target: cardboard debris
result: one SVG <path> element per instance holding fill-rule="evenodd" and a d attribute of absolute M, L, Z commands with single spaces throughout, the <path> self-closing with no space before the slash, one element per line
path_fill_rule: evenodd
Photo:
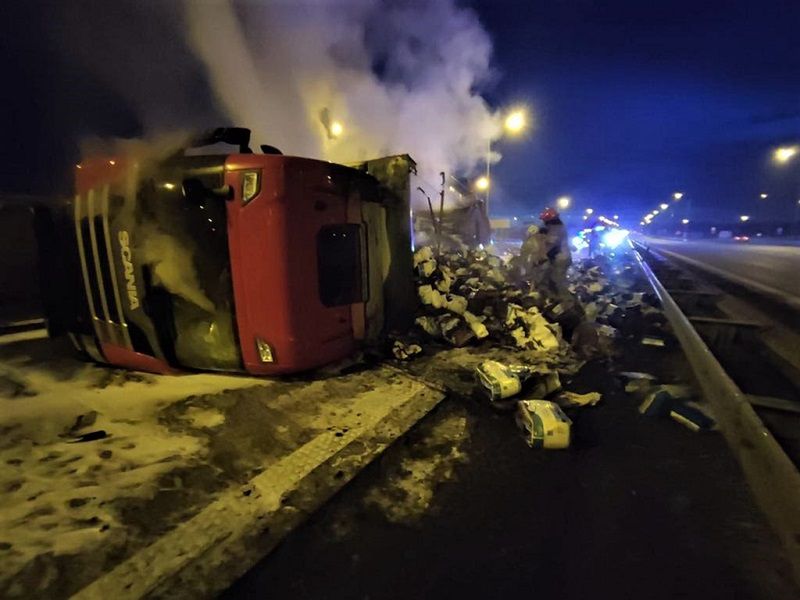
<path fill-rule="evenodd" d="M 461 253 L 444 253 L 435 257 L 431 248 L 425 247 L 415 253 L 414 262 L 418 277 L 417 292 L 423 309 L 415 322 L 427 335 L 455 346 L 462 346 L 473 341 L 490 339 L 502 345 L 543 352 L 557 352 L 566 347 L 560 326 L 553 321 L 569 317 L 574 320 L 576 309 L 570 310 L 566 303 L 552 305 L 551 321 L 541 312 L 548 307 L 542 294 L 524 282 L 515 281 L 508 262 L 481 250 L 466 251 Z"/>
<path fill-rule="evenodd" d="M 392 350 L 393 355 L 400 360 L 407 360 L 421 353 L 423 348 L 417 344 L 407 344 L 399 340 L 396 340 L 393 345 Z"/>
<path fill-rule="evenodd" d="M 652 381 L 645 379 L 635 379 L 627 382 L 624 389 L 626 393 L 638 395 L 643 395 L 652 387 L 653 383 Z"/>
<path fill-rule="evenodd" d="M 656 377 L 648 373 L 627 371 L 625 372 L 620 372 L 618 376 L 625 378 L 629 380 L 644 380 L 655 381 Z"/>
<path fill-rule="evenodd" d="M 592 392 L 584 394 L 580 394 L 572 392 L 564 391 L 557 396 L 555 400 L 560 406 L 566 407 L 589 406 L 594 406 L 602 399 L 602 395 L 597 392 Z"/>
<path fill-rule="evenodd" d="M 694 396 L 694 391 L 690 386 L 682 384 L 669 384 L 652 387 L 639 408 L 640 413 L 649 417 L 669 417 L 693 431 L 712 430 L 715 424 L 714 420 L 697 407 L 686 403 Z M 649 381 L 650 380 L 630 380 L 629 385 L 634 382 Z"/>
<path fill-rule="evenodd" d="M 538 377 L 534 386 L 530 391 L 529 395 L 534 398 L 543 399 L 560 390 L 561 386 L 560 378 L 557 372 L 549 372 Z"/>
<path fill-rule="evenodd" d="M 533 448 L 562 449 L 569 447 L 571 438 L 571 421 L 555 403 L 545 400 L 523 400 L 518 403 L 515 418 L 518 427 L 522 430 L 528 445 Z"/>
<path fill-rule="evenodd" d="M 625 392 L 632 394 L 643 396 L 655 385 L 656 377 L 648 373 L 638 372 L 632 372 L 622 372 L 617 375 L 622 379 L 625 380 Z"/>
<path fill-rule="evenodd" d="M 648 395 L 639 407 L 639 412 L 644 415 L 650 417 L 659 417 L 666 416 L 670 411 L 676 402 L 668 392 L 661 390 L 655 390 Z"/>
<path fill-rule="evenodd" d="M 478 381 L 491 401 L 496 401 L 506 399 L 519 394 L 522 388 L 522 383 L 532 375 L 532 371 L 526 367 L 505 365 L 497 361 L 489 360 L 481 363 L 475 370 Z"/>
<path fill-rule="evenodd" d="M 669 413 L 670 418 L 683 425 L 694 432 L 698 432 L 702 430 L 708 430 L 713 429 L 715 422 L 698 408 L 685 404 L 679 403 L 672 407 Z"/>

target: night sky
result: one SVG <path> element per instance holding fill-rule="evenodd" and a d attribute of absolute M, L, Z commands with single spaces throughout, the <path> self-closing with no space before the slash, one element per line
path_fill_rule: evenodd
<path fill-rule="evenodd" d="M 774 215 L 789 213 L 800 194 L 800 160 L 790 167 L 776 168 L 768 159 L 775 144 L 800 141 L 800 5 L 799 1 L 637 0 L 555 0 L 546 2 L 510 2 L 474 3 L 495 42 L 495 61 L 502 74 L 491 94 L 492 102 L 527 101 L 537 121 L 528 140 L 500 142 L 504 159 L 496 168 L 495 184 L 503 188 L 503 199 L 509 211 L 522 210 L 526 200 L 537 206 L 562 194 L 571 194 L 580 208 L 590 206 L 611 212 L 630 213 L 635 221 L 679 189 L 693 200 L 694 217 L 712 216 L 717 212 L 753 212 L 759 192 L 770 193 L 769 208 Z"/>
<path fill-rule="evenodd" d="M 528 215 L 564 193 L 574 197 L 576 211 L 591 206 L 611 214 L 618 212 L 633 221 L 680 189 L 692 200 L 693 219 L 760 211 L 771 215 L 789 214 L 800 195 L 800 160 L 781 169 L 769 162 L 770 150 L 781 143 L 800 142 L 800 2 L 796 0 L 728 1 L 706 0 L 556 0 L 521 2 L 471 2 L 494 40 L 496 75 L 484 94 L 496 108 L 524 101 L 534 114 L 534 125 L 525 140 L 502 140 L 496 147 L 505 157 L 494 169 L 494 211 Z M 103 83 L 62 59 L 52 39 L 58 24 L 52 2 L 12 0 L 0 7 L 0 47 L 4 68 L 4 84 L 0 89 L 0 129 L 4 134 L 0 191 L 46 193 L 64 189 L 69 167 L 77 156 L 77 137 L 90 132 L 106 135 L 134 135 L 140 130 L 135 117 Z M 210 104 L 210 95 L 199 86 L 193 97 Z M 759 192 L 770 193 L 769 200 L 756 207 Z"/>

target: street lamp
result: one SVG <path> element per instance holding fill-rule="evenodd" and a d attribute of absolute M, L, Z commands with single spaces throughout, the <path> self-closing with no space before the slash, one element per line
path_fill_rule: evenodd
<path fill-rule="evenodd" d="M 796 146 L 790 146 L 780 147 L 775 150 L 773 156 L 776 162 L 781 163 L 786 163 L 796 156 L 800 151 L 800 147 Z"/>
<path fill-rule="evenodd" d="M 685 225 L 689 224 L 690 220 L 685 218 L 680 222 L 684 225 Z"/>
<path fill-rule="evenodd" d="M 666 203 L 662 203 L 661 205 L 660 203 L 660 209 L 663 210 L 668 210 L 666 209 L 670 206 Z"/>
<path fill-rule="evenodd" d="M 739 217 L 741 222 L 747 222 L 750 218 L 750 216 L 748 215 L 742 215 Z"/>
<path fill-rule="evenodd" d="M 503 122 L 503 131 L 513 136 L 517 136 L 523 132 L 527 127 L 528 123 L 528 111 L 524 108 L 516 108 L 508 112 Z M 492 140 L 490 136 L 487 141 L 486 167 L 484 188 L 478 187 L 479 190 L 485 191 L 485 204 L 487 216 L 489 215 L 489 183 L 491 167 L 491 154 Z"/>
<path fill-rule="evenodd" d="M 676 192 L 672 194 L 672 196 L 675 201 L 679 201 L 683 198 L 684 194 L 681 192 Z"/>
<path fill-rule="evenodd" d="M 488 191 L 490 184 L 490 180 L 488 176 L 480 176 L 475 182 L 475 188 L 480 191 Z"/>
<path fill-rule="evenodd" d="M 505 131 L 513 135 L 516 135 L 520 133 L 526 128 L 528 119 L 526 111 L 520 108 L 519 109 L 515 109 L 508 113 L 504 121 L 504 127 Z"/>
<path fill-rule="evenodd" d="M 594 212 L 592 208 L 587 208 L 585 211 L 586 215 L 590 215 Z"/>
<path fill-rule="evenodd" d="M 769 198 L 767 193 L 762 193 L 759 196 L 761 200 Z"/>
<path fill-rule="evenodd" d="M 562 196 L 557 199 L 557 205 L 559 209 L 563 210 L 568 209 L 571 203 L 571 199 L 567 196 Z"/>
<path fill-rule="evenodd" d="M 651 214 L 655 216 L 656 215 L 658 215 L 660 211 L 658 210 L 653 210 Z"/>
<path fill-rule="evenodd" d="M 613 214 L 613 219 L 616 221 L 620 220 L 619 219 L 619 215 L 615 214 L 614 216 Z"/>
<path fill-rule="evenodd" d="M 332 138 L 339 138 L 343 134 L 344 130 L 342 123 L 339 121 L 333 121 L 330 126 L 330 134 Z"/>

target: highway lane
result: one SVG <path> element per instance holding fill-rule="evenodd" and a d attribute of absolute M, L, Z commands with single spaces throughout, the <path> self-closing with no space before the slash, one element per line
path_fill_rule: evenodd
<path fill-rule="evenodd" d="M 649 246 L 671 252 L 692 259 L 767 287 L 772 288 L 793 298 L 800 298 L 800 246 L 727 241 L 686 241 L 644 237 L 640 240 Z"/>

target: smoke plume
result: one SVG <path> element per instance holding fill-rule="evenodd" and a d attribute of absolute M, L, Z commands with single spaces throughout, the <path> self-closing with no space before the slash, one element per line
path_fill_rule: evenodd
<path fill-rule="evenodd" d="M 61 55 L 73 69 L 109 89 L 136 115 L 146 134 L 162 133 L 165 129 L 206 129 L 225 124 L 252 128 L 255 142 L 276 145 L 286 153 L 348 163 L 391 154 L 408 153 L 415 159 L 431 193 L 436 193 L 439 171 L 466 177 L 479 171 L 486 159 L 487 141 L 500 135 L 499 119 L 480 94 L 495 76 L 491 66 L 492 45 L 475 12 L 453 0 L 185 0 L 181 2 L 139 2 L 116 0 L 112 7 L 103 0 L 83 0 L 79 3 L 57 3 L 60 26 L 55 33 L 64 46 Z"/>
<path fill-rule="evenodd" d="M 199 2 L 186 0 L 186 17 L 190 45 L 205 65 L 217 99 L 232 121 L 252 128 L 256 137 L 290 153 L 347 163 L 389 154 L 410 153 L 431 181 L 439 171 L 467 175 L 485 160 L 487 140 L 499 134 L 498 120 L 477 91 L 491 79 L 491 41 L 473 11 L 458 6 L 453 0 L 371 0 L 280 2 L 261 3 L 218 0 Z M 342 131 L 337 136 L 332 128 L 334 122 Z"/>

